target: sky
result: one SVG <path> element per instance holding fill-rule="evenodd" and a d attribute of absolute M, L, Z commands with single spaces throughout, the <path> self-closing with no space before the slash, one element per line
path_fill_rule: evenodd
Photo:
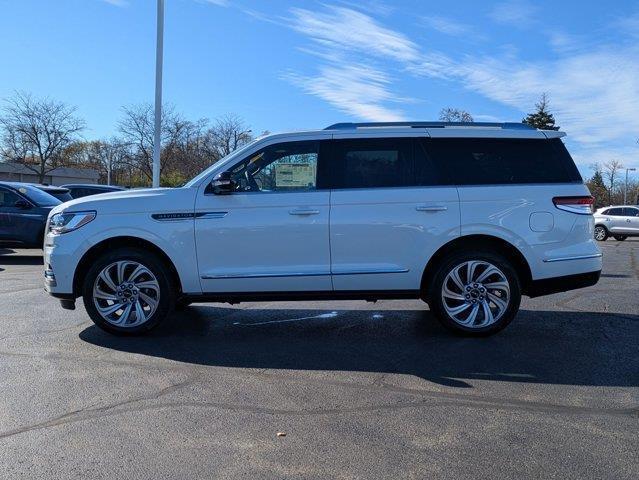
<path fill-rule="evenodd" d="M 520 121 L 545 91 L 558 124 L 568 134 L 567 144 L 584 175 L 590 175 L 589 164 L 618 158 L 627 167 L 639 167 L 639 7 L 638 1 L 483 1 L 459 0 L 444 2 L 421 0 L 165 0 L 164 100 L 189 119 L 214 118 L 231 113 L 239 116 L 257 133 L 320 128 L 342 121 L 436 120 L 442 107 L 454 107 L 469 111 L 477 121 Z M 155 48 L 155 0 L 0 0 L 0 100 L 19 90 L 73 104 L 86 123 L 85 139 L 102 138 L 115 134 L 123 106 L 154 100 Z"/>

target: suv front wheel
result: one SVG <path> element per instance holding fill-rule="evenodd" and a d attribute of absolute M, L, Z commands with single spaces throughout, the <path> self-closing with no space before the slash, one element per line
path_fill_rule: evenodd
<path fill-rule="evenodd" d="M 454 332 L 474 336 L 484 336 L 498 332 L 510 323 L 518 311 L 521 298 L 521 288 L 517 273 L 508 260 L 500 255 L 494 253 L 478 252 L 460 252 L 453 254 L 440 264 L 432 280 L 428 295 L 430 308 L 443 325 Z"/>
<path fill-rule="evenodd" d="M 140 334 L 156 326 L 169 315 L 175 305 L 175 295 L 170 272 L 163 262 L 153 254 L 134 248 L 121 248 L 103 255 L 93 262 L 84 279 L 83 288 L 83 301 L 88 314 L 97 326 L 111 333 L 126 335 Z"/>

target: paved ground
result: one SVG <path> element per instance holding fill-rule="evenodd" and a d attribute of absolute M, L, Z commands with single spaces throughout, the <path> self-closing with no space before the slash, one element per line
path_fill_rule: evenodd
<path fill-rule="evenodd" d="M 601 282 L 593 288 L 523 302 L 521 314 L 505 332 L 487 339 L 461 339 L 444 332 L 419 302 L 264 303 L 229 306 L 196 305 L 148 338 L 123 339 L 104 334 L 89 322 L 81 305 L 75 312 L 64 311 L 43 292 L 39 252 L 0 250 L 0 478 L 234 478 L 518 478 L 638 478 L 639 468 L 639 239 L 604 243 L 605 267 Z"/>

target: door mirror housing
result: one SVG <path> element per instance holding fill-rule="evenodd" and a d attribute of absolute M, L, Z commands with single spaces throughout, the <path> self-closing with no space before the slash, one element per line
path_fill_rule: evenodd
<path fill-rule="evenodd" d="M 31 208 L 31 204 L 25 200 L 21 199 L 20 199 L 16 201 L 14 205 L 16 208 L 25 209 L 29 209 Z"/>
<path fill-rule="evenodd" d="M 220 173 L 215 176 L 211 182 L 210 187 L 213 194 L 219 195 L 232 194 L 236 189 L 236 183 L 232 180 L 232 176 L 230 171 L 226 171 Z"/>

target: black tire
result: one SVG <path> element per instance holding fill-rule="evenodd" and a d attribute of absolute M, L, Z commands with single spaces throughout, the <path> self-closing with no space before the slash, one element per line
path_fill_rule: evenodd
<path fill-rule="evenodd" d="M 479 337 L 495 334 L 507 326 L 513 319 L 518 312 L 521 299 L 521 285 L 519 277 L 515 269 L 509 260 L 494 252 L 479 250 L 475 251 L 461 251 L 452 253 L 440 263 L 430 281 L 426 292 L 430 309 L 443 326 L 457 334 Z M 496 267 L 508 282 L 509 292 L 508 302 L 502 314 L 492 323 L 482 326 L 464 326 L 457 322 L 447 311 L 442 294 L 446 278 L 452 270 L 470 261 L 486 262 Z M 483 312 L 480 314 L 484 319 L 489 318 Z M 463 294 L 472 293 L 461 290 Z M 460 306 L 466 301 L 460 300 Z"/>
<path fill-rule="evenodd" d="M 602 225 L 596 225 L 594 231 L 594 238 L 598 241 L 606 241 L 609 236 L 609 233 L 607 229 Z"/>
<path fill-rule="evenodd" d="M 175 306 L 175 311 L 183 311 L 187 309 L 192 303 L 191 301 L 186 300 L 182 298 L 181 298 L 176 301 Z"/>
<path fill-rule="evenodd" d="M 619 241 L 623 241 L 627 239 L 629 237 L 625 235 L 614 235 L 615 240 Z"/>
<path fill-rule="evenodd" d="M 94 323 L 100 328 L 110 333 L 118 335 L 139 335 L 145 333 L 154 328 L 169 316 L 174 309 L 176 298 L 176 289 L 170 272 L 164 262 L 155 255 L 146 251 L 136 248 L 120 248 L 110 252 L 106 252 L 94 261 L 83 279 L 82 287 L 83 301 L 87 312 Z M 159 286 L 159 300 L 154 312 L 144 323 L 135 326 L 125 327 L 114 325 L 103 318 L 96 307 L 93 296 L 93 290 L 98 276 L 105 268 L 114 263 L 123 260 L 136 262 L 147 268 L 155 277 Z"/>

